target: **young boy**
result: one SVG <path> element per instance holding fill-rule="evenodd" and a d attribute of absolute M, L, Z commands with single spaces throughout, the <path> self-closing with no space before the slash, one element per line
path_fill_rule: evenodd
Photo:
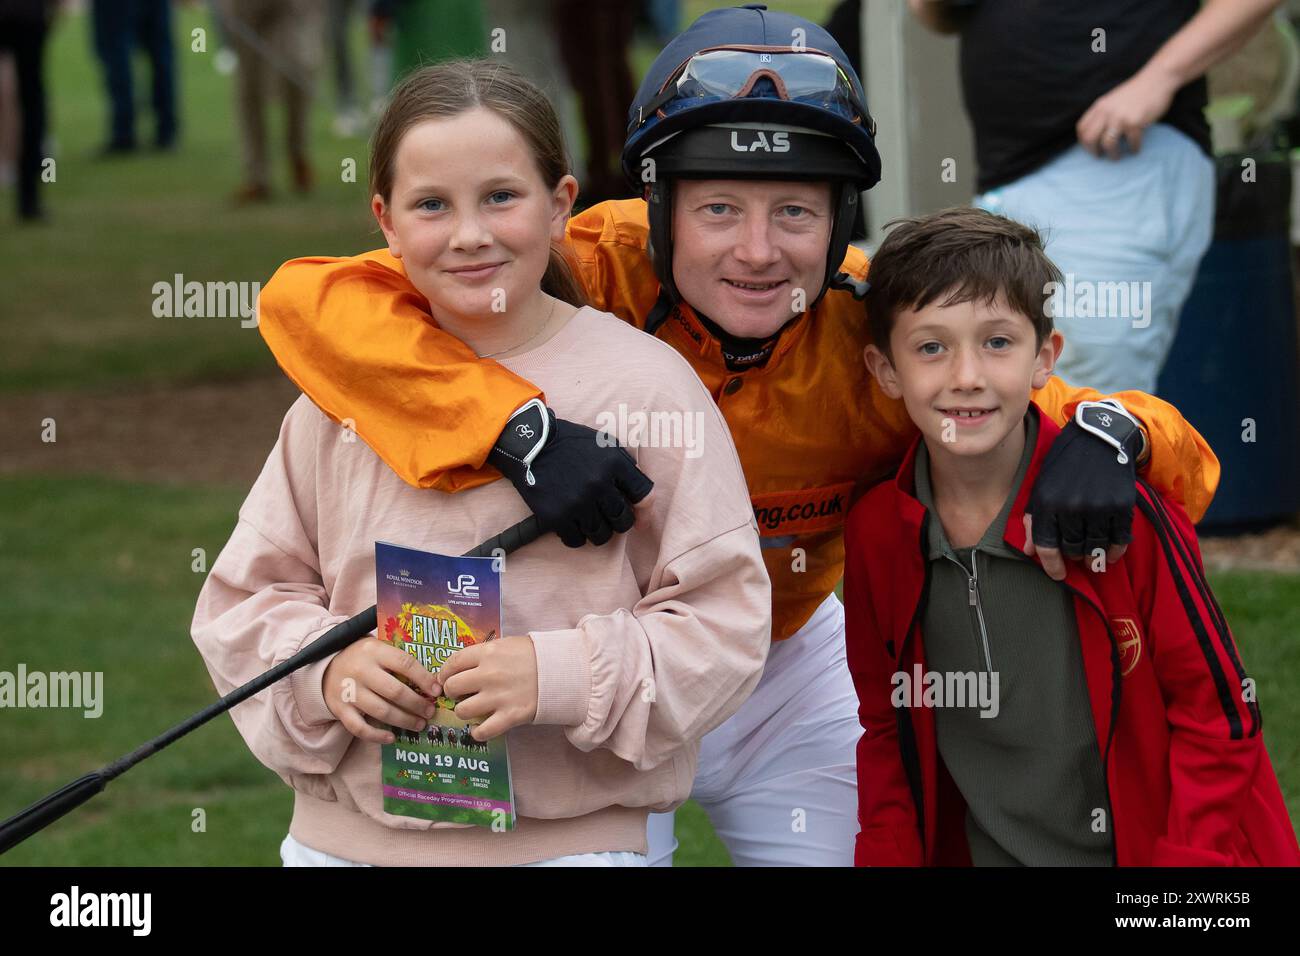
<path fill-rule="evenodd" d="M 1064 583 L 1055 583 L 1032 561 L 1025 509 L 1032 483 L 1060 430 L 1029 401 L 1030 388 L 1043 388 L 1063 348 L 1044 299 L 1061 279 L 1034 230 L 978 209 L 955 209 L 898 224 L 872 260 L 866 304 L 875 342 L 863 356 L 886 394 L 902 400 L 921 433 L 894 479 L 876 486 L 851 509 L 846 534 L 847 657 L 859 698 L 863 734 L 858 747 L 859 821 L 855 858 L 858 865 L 1300 865 L 1300 849 L 1262 739 L 1259 707 L 1222 614 L 1206 581 L 1193 528 L 1184 511 L 1140 481 L 1130 543 L 1125 554 L 1083 541 L 1084 563 L 1071 562 Z M 1138 435 L 1116 441 L 1116 455 L 1137 454 Z M 1123 410 L 1096 402 L 1087 414 L 1115 418 Z"/>

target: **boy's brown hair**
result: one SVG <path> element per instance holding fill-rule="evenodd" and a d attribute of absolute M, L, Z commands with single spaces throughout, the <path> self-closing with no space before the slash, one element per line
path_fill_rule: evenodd
<path fill-rule="evenodd" d="M 870 263 L 868 274 L 869 288 L 864 301 L 874 343 L 890 357 L 889 338 L 895 317 L 903 310 L 923 308 L 941 298 L 943 306 L 972 301 L 992 302 L 1000 293 L 1012 309 L 1026 316 L 1033 325 L 1039 346 L 1054 330 L 1049 306 L 1051 283 L 1062 283 L 1062 273 L 1046 255 L 1037 230 L 999 215 L 971 207 L 953 207 L 929 215 L 895 220 L 886 226 L 890 231 Z"/>

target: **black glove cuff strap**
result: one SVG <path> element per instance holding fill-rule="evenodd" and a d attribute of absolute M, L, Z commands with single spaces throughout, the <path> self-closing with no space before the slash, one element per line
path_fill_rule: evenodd
<path fill-rule="evenodd" d="M 1076 407 L 1075 420 L 1082 429 L 1097 437 L 1115 449 L 1117 453 L 1117 462 L 1122 465 L 1137 460 L 1146 441 L 1138 421 L 1114 398 L 1099 401 L 1082 402 Z"/>
<path fill-rule="evenodd" d="M 488 461 L 517 483 L 521 479 L 531 486 L 536 483 L 530 466 L 544 446 L 551 433 L 551 417 L 549 411 L 540 399 L 532 399 L 520 408 L 511 416 L 488 456 Z"/>

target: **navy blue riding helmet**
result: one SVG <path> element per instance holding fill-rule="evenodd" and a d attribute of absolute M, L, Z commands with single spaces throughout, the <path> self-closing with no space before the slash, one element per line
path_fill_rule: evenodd
<path fill-rule="evenodd" d="M 753 4 L 707 12 L 667 45 L 651 66 L 630 109 L 628 131 L 622 156 L 623 171 L 634 189 L 645 189 L 650 230 L 649 254 L 664 292 L 674 304 L 681 301 L 672 276 L 671 219 L 673 178 L 814 180 L 831 182 L 836 189 L 832 229 L 824 280 L 809 308 L 820 300 L 844 259 L 861 192 L 880 180 L 880 158 L 874 142 L 875 125 L 867 110 L 862 86 L 846 55 L 826 31 L 807 20 Z"/>

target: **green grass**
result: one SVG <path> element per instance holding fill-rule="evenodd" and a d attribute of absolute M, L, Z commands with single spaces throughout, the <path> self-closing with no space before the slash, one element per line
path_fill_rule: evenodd
<path fill-rule="evenodd" d="M 0 713 L 0 818 L 14 812 L 73 778 L 116 758 L 215 698 L 210 679 L 189 636 L 189 626 L 203 575 L 191 570 L 192 549 L 203 548 L 210 568 L 233 527 L 243 489 L 178 487 L 85 478 L 0 478 L 0 607 L 7 609 L 0 638 L 0 670 L 14 672 L 20 661 L 31 671 L 104 671 L 104 716 L 88 720 L 77 710 L 8 709 Z M 278 864 L 278 847 L 291 817 L 290 789 L 253 757 L 225 715 L 138 766 L 90 803 L 3 857 L 7 865 L 163 865 Z M 1269 747 L 1293 820 L 1300 820 L 1300 655 L 1300 576 L 1233 573 L 1214 576 L 1214 585 L 1237 637 L 1243 658 L 1258 682 Z M 700 806 L 690 802 L 677 813 L 678 865 L 720 865 L 729 859 Z M 206 833 L 191 832 L 192 813 L 199 807 L 207 814 Z"/>
<path fill-rule="evenodd" d="M 130 484 L 91 478 L 25 478 L 0 481 L 0 513 L 7 515 L 0 532 L 0 605 L 5 607 L 2 668 L 13 673 L 20 661 L 31 671 L 103 671 L 103 716 L 87 720 L 80 711 L 53 709 L 6 709 L 0 722 L 1 812 L 6 816 L 60 785 L 127 752 L 215 698 L 210 679 L 187 633 L 203 575 L 191 570 L 192 548 L 204 548 L 209 566 L 228 537 L 242 496 L 239 492 Z M 140 765 L 87 806 L 4 858 L 8 864 L 251 864 L 277 862 L 274 833 L 284 831 L 292 801 L 288 789 L 252 757 L 226 716 Z M 208 814 L 206 834 L 191 833 L 191 812 L 200 806 Z"/>
<path fill-rule="evenodd" d="M 1210 574 L 1212 586 L 1235 637 L 1247 675 L 1256 681 L 1266 743 L 1293 823 L 1300 826 L 1300 692 L 1300 602 L 1300 575 L 1252 572 Z"/>

